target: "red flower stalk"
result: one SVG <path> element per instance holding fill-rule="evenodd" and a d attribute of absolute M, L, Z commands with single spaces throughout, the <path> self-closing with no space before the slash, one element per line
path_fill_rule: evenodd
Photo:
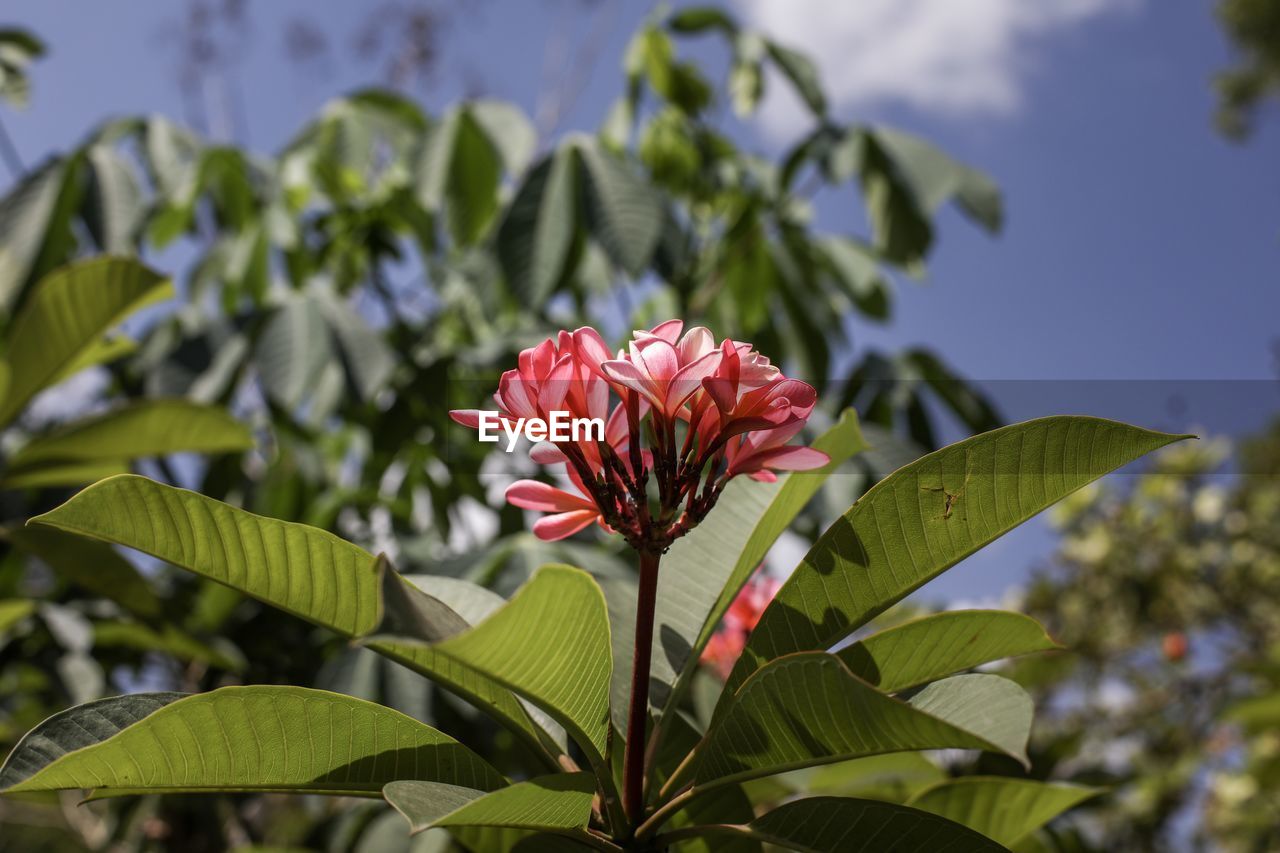
<path fill-rule="evenodd" d="M 590 418 L 605 424 L 603 437 L 539 443 L 530 456 L 540 464 L 565 466 L 568 489 L 532 480 L 519 480 L 507 490 L 507 500 L 518 507 L 550 513 L 533 526 L 538 537 L 551 541 L 569 536 L 594 523 L 623 535 L 634 548 L 660 553 L 705 517 L 730 478 L 742 474 L 765 481 L 776 479 L 775 471 L 812 469 L 828 462 L 825 453 L 787 444 L 805 424 L 817 400 L 813 386 L 787 377 L 746 343 L 724 340 L 718 347 L 708 329 L 696 326 L 683 333 L 683 322 L 674 320 L 636 334 L 624 349 L 612 354 L 597 331 L 585 327 L 521 352 L 517 369 L 503 373 L 495 397 L 500 419 L 512 427 L 523 418 L 550 420 L 557 411 L 573 419 Z M 481 412 L 457 409 L 449 414 L 459 423 L 479 428 Z"/>
<path fill-rule="evenodd" d="M 547 541 L 568 537 L 593 523 L 622 535 L 638 553 L 640 566 L 630 704 L 624 757 L 623 806 L 634 827 L 645 819 L 644 788 L 649 679 L 659 559 L 672 542 L 696 526 L 711 510 L 728 481 L 741 474 L 770 482 L 778 471 L 814 469 L 828 463 L 822 451 L 787 444 L 805 424 L 817 401 L 813 386 L 787 377 L 748 344 L 725 339 L 718 347 L 709 331 L 701 326 L 684 331 L 682 321 L 672 320 L 636 334 L 624 349 L 612 354 L 597 331 L 585 327 L 521 352 L 517 368 L 502 375 L 496 395 L 497 419 L 512 436 L 527 419 L 541 419 L 544 427 L 562 413 L 569 420 L 591 419 L 602 426 L 594 435 L 551 436 L 534 447 L 530 457 L 544 465 L 564 465 L 569 488 L 558 488 L 535 480 L 520 480 L 508 487 L 506 498 L 514 506 L 549 513 L 534 524 L 534 534 Z M 467 427 L 484 428 L 485 414 L 475 410 L 454 410 L 450 417 Z M 738 603 L 735 619 L 746 620 Z"/>

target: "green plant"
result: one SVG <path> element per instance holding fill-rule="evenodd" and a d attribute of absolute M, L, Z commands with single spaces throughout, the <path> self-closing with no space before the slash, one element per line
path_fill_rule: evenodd
<path fill-rule="evenodd" d="M 129 471 L 142 460 L 163 459 L 173 453 L 238 454 L 254 446 L 251 432 L 222 408 L 174 398 L 121 400 L 109 384 L 100 392 L 61 384 L 91 368 L 103 369 L 130 355 L 137 345 L 117 327 L 132 316 L 173 296 L 170 282 L 135 261 L 123 258 L 98 258 L 53 270 L 28 290 L 17 311 L 0 321 L 0 609 L 0 739 L 7 749 L 24 729 L 66 704 L 97 698 L 110 690 L 108 675 L 116 665 L 138 666 L 146 654 L 166 655 L 174 660 L 235 670 L 243 667 L 243 657 L 223 640 L 191 631 L 139 571 L 111 548 L 50 529 L 23 528 L 27 519 L 61 502 L 72 490 L 110 474 Z M 70 417 L 36 416 L 31 402 L 43 393 L 61 394 Z M 38 561 L 45 569 L 26 578 L 25 568 Z"/>
<path fill-rule="evenodd" d="M 640 555 L 641 586 L 603 582 L 570 565 L 545 565 L 508 601 L 453 577 L 396 574 L 388 561 L 313 527 L 261 517 L 209 498 L 127 474 L 92 485 L 32 524 L 136 549 L 221 583 L 359 642 L 446 688 L 500 722 L 525 744 L 528 767 L 512 779 L 448 735 L 391 709 L 335 693 L 289 686 L 228 687 L 199 695 L 145 694 L 102 700 L 57 714 L 26 735 L 0 771 L 6 794 L 87 787 L 95 798 L 159 791 L 282 791 L 386 798 L 416 829 L 447 828 L 464 845 L 480 851 L 535 844 L 608 850 L 765 843 L 805 850 L 876 850 L 887 832 L 902 850 L 931 850 L 944 836 L 954 849 L 996 850 L 1025 836 L 1091 791 L 1027 780 L 969 779 L 920 791 L 908 805 L 882 799 L 821 796 L 790 800 L 756 815 L 744 785 L 780 773 L 885 754 L 943 748 L 982 749 L 1025 761 L 1033 707 L 1021 687 L 997 675 L 960 673 L 986 662 L 1051 647 L 1042 629 L 1013 614 L 950 613 L 891 628 L 832 652 L 859 628 L 935 576 L 1057 500 L 1119 466 L 1179 438 L 1089 417 L 1046 418 L 985 433 L 922 457 L 880 482 L 824 532 L 766 610 L 722 690 L 702 717 L 684 711 L 700 651 L 750 572 L 835 466 L 863 447 L 852 411 L 809 449 L 780 447 L 813 407 L 805 389 L 731 343 L 707 350 L 695 329 L 682 338 L 666 324 L 639 338 L 623 361 L 597 360 L 589 329 L 524 354 L 518 376 L 505 378 L 498 402 L 586 405 L 605 381 L 623 398 L 615 413 L 631 426 L 609 442 L 559 444 L 539 460 L 565 462 L 594 510 L 566 509 L 569 495 L 540 483 L 512 486 L 509 498 L 555 514 L 539 533 L 551 539 L 593 519 L 623 534 Z M 1028 807 L 1011 816 L 985 807 L 999 797 L 1016 797 Z M 775 476 L 768 467 L 782 467 L 819 468 Z M 769 405 L 750 389 L 766 378 Z M 656 629 L 658 655 L 644 648 Z M 764 482 L 732 477 L 737 468 Z"/>

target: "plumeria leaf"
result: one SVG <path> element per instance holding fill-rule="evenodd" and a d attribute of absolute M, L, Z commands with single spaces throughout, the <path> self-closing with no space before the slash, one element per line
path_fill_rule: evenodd
<path fill-rule="evenodd" d="M 728 682 L 727 697 L 765 662 L 798 651 L 827 649 L 943 571 L 1071 492 L 1157 448 L 1185 438 L 1091 417 L 1057 416 L 1012 425 L 959 442 L 911 462 L 873 487 L 821 536 L 763 614 Z"/>
<path fill-rule="evenodd" d="M 586 572 L 566 566 L 549 565 L 542 568 L 507 603 L 477 625 L 443 641 L 424 646 L 427 650 L 471 668 L 538 705 L 567 729 L 599 769 L 605 767 L 604 757 L 607 747 L 609 720 L 609 681 L 612 669 L 607 610 L 601 590 Z M 411 640 L 388 640 L 384 641 L 411 646 Z M 374 643 L 384 640 L 375 636 Z"/>
<path fill-rule="evenodd" d="M 651 702 L 656 716 L 680 700 L 698 666 L 698 657 L 736 595 L 778 538 L 838 466 L 865 448 L 855 411 L 847 410 L 835 425 L 811 444 L 831 456 L 831 463 L 817 470 L 788 473 L 772 484 L 741 478 L 731 481 L 712 512 L 694 531 L 676 542 L 662 560 L 659 577 L 655 626 L 656 647 L 652 664 Z M 630 687 L 626 673 L 614 673 L 614 723 L 625 736 L 627 699 Z M 633 632 L 615 628 L 615 659 L 630 660 Z M 611 618 L 615 609 L 634 609 L 634 591 L 629 602 L 619 595 L 620 603 L 611 608 Z"/>
<path fill-rule="evenodd" d="M 226 585 L 297 616 L 349 637 L 369 635 L 379 624 L 379 573 L 374 555 L 321 529 L 259 516 L 190 491 L 174 488 L 131 474 L 96 482 L 53 511 L 31 520 L 34 524 L 130 547 Z M 373 642 L 373 649 L 427 676 L 496 717 L 540 752 L 546 736 L 509 691 L 473 670 L 436 657 L 429 649 L 385 648 Z"/>
<path fill-rule="evenodd" d="M 75 746 L 32 771 L 29 758 L 19 780 L 6 785 L 5 793 L 81 788 L 94 789 L 96 797 L 145 791 L 288 791 L 377 797 L 385 784 L 400 778 L 430 779 L 481 790 L 492 790 L 505 785 L 503 778 L 481 758 L 451 738 L 396 711 L 365 701 L 324 691 L 284 686 L 228 687 L 175 700 L 166 693 L 154 710 L 106 737 L 86 745 L 84 735 L 75 735 Z M 44 737 L 70 730 L 69 726 L 50 727 L 46 722 Z M 0 774 L 7 777 L 10 765 L 23 757 L 16 749 Z M 44 755 L 53 755 L 60 743 L 44 748 Z"/>
<path fill-rule="evenodd" d="M 135 261 L 116 258 L 104 258 L 76 263 L 59 269 L 40 280 L 22 305 L 11 326 L 5 358 L 9 369 L 9 384 L 6 395 L 0 402 L 0 425 L 10 422 L 34 395 L 62 375 L 67 367 L 79 361 L 85 350 L 97 346 L 103 335 L 130 313 L 146 305 L 166 298 L 172 294 L 171 283 Z"/>
<path fill-rule="evenodd" d="M 384 798 L 404 816 L 415 833 L 434 827 L 488 826 L 551 832 L 582 837 L 591 818 L 595 781 L 590 773 L 563 773 L 530 779 L 489 793 L 442 783 L 418 781 L 398 781 L 388 784 L 383 790 Z"/>
<path fill-rule="evenodd" d="M 948 675 L 1004 658 L 1061 648 L 1035 620 L 1021 614 L 995 610 L 965 610 L 934 614 L 886 629 L 839 651 L 837 655 L 853 673 L 883 691 L 893 693 L 923 684 Z"/>
<path fill-rule="evenodd" d="M 184 697 L 180 692 L 134 694 L 103 699 L 69 708 L 48 718 L 26 734 L 13 749 L 0 770 L 0 790 L 8 789 L 29 778 L 54 761 L 74 751 L 100 743 L 168 704 Z"/>
<path fill-rule="evenodd" d="M 914 808 L 933 813 L 965 825 L 1006 846 L 1012 846 L 1062 813 L 1087 800 L 1103 793 L 1103 789 L 1063 783 L 1047 783 L 1034 780 L 1003 777 L 961 777 L 938 784 L 919 793 L 908 803 Z"/>
<path fill-rule="evenodd" d="M 823 853 L 879 853 L 888 849 L 898 853 L 931 853 L 942 850 L 952 853 L 1001 853 L 1005 848 L 964 826 L 926 812 L 904 806 L 870 800 L 830 797 L 811 797 L 784 804 L 746 824 L 724 824 L 683 829 L 660 837 L 675 840 L 689 836 L 705 835 L 718 837 L 749 838 L 787 849 Z"/>
<path fill-rule="evenodd" d="M 32 440 L 11 457 L 4 479 L 19 478 L 28 471 L 46 469 L 52 465 L 107 463 L 179 452 L 217 453 L 247 450 L 254 446 L 251 432 L 222 408 L 198 404 L 183 400 L 144 400 L 127 404 L 105 413 L 80 420 Z"/>
<path fill-rule="evenodd" d="M 584 166 L 587 225 L 615 264 L 632 277 L 638 277 L 650 260 L 662 231 L 664 215 L 661 199 L 652 186 L 642 180 L 631 167 L 594 140 L 585 140 L 575 145 Z"/>
<path fill-rule="evenodd" d="M 696 790 L 791 770 L 887 752 L 947 748 L 979 749 L 1005 754 L 1026 763 L 1025 751 L 1033 710 L 1029 696 L 1013 682 L 995 675 L 963 675 L 934 683 L 907 702 L 891 698 L 850 673 L 837 657 L 823 653 L 800 653 L 768 664 L 744 684 L 726 714 L 710 729 L 686 775 L 692 776 Z"/>
<path fill-rule="evenodd" d="M 378 591 L 374 555 L 325 531 L 304 525 L 262 517 L 186 490 L 170 487 L 136 475 L 121 475 L 91 485 L 62 505 L 30 522 L 135 549 L 230 586 L 291 613 L 347 635 L 362 635 L 372 629 L 377 621 Z"/>
<path fill-rule="evenodd" d="M 525 305 L 538 305 L 548 297 L 569 269 L 580 227 L 579 180 L 576 155 L 570 147 L 562 146 L 533 167 L 516 193 L 498 230 L 496 238 L 496 253 L 510 287 Z"/>

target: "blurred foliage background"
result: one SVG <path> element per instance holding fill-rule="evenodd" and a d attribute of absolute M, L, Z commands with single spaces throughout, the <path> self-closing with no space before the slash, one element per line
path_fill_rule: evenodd
<path fill-rule="evenodd" d="M 109 549 L 21 525 L 103 474 L 132 469 L 271 516 L 319 525 L 390 557 L 400 570 L 459 575 L 509 594 L 541 562 L 563 559 L 604 576 L 632 571 L 617 552 L 589 537 L 548 545 L 526 534 L 523 514 L 497 500 L 506 478 L 531 471 L 450 436 L 447 408 L 479 406 L 516 353 L 556 329 L 594 323 L 613 336 L 675 316 L 748 341 L 820 386 L 827 415 L 854 404 L 875 450 L 852 463 L 801 521 L 809 534 L 882 474 L 950 436 L 1000 425 L 994 403 L 930 349 L 883 352 L 855 344 L 847 330 L 892 317 L 894 284 L 919 277 L 930 257 L 938 211 L 950 205 L 973 227 L 996 234 L 1004 217 L 1000 190 L 979 169 L 904 131 L 837 121 L 805 48 L 742 28 L 724 7 L 655 11 L 621 56 L 625 86 L 595 127 L 561 127 L 574 82 L 544 98 L 533 116 L 506 102 L 476 97 L 428 112 L 419 96 L 435 74 L 449 4 L 393 4 L 370 16 L 356 43 L 386 84 L 337 97 L 270 157 L 235 143 L 236 108 L 208 97 L 207 77 L 234 61 L 247 3 L 190 1 L 174 29 L 186 115 L 124 117 L 90 129 L 68 150 L 26 169 L 0 123 L 0 154 L 16 181 L 0 204 L 0 525 L 0 754 L 40 719 L 73 703 L 133 689 L 207 690 L 230 682 L 313 684 L 377 700 L 458 733 L 513 773 L 523 756 L 466 705 L 376 658 L 225 589 Z M 1114 787 L 1035 841 L 1046 849 L 1153 849 L 1190 834 L 1214 849 L 1274 850 L 1280 761 L 1280 427 L 1233 449 L 1216 440 L 1169 453 L 1127 488 L 1102 484 L 1060 510 L 1061 551 L 1025 591 L 1025 606 L 1071 649 L 1011 670 L 1041 697 L 1035 774 Z M 380 805 L 232 796 L 217 798 L 148 797 L 78 808 L 72 798 L 0 801 L 0 849 L 201 850 L 265 847 L 342 851 L 440 849 L 431 834 L 409 841 L 399 818 Z M 95 330 L 94 354 L 21 386 L 47 343 L 22 326 L 71 263 L 103 255 L 138 260 L 173 278 L 173 299 L 156 302 L 161 276 L 140 272 L 139 294 Z M 1243 59 L 1220 79 L 1223 131 L 1242 136 L 1275 87 L 1276 3 L 1223 0 L 1218 10 Z M 791 87 L 815 123 L 772 158 L 739 146 L 724 125 L 757 109 L 767 84 Z M 39 33 L 0 30 L 0 115 L 38 97 Z M 887 798 L 942 773 L 1023 771 L 990 759 L 876 770 Z M 813 196 L 838 191 L 863 205 L 867 231 L 825 231 L 815 223 Z M 321 35 L 302 18 L 285 35 L 290 59 L 303 63 L 323 49 Z M 831 789 L 850 794 L 869 786 L 866 767 L 830 771 Z M 717 62 L 693 61 L 685 47 L 692 38 L 717 43 Z M 66 452 L 68 432 L 90 451 Z"/>

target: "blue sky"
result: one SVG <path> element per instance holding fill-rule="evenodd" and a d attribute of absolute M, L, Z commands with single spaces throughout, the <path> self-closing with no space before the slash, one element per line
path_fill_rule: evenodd
<path fill-rule="evenodd" d="M 1063 410 L 1119 417 L 1151 426 L 1235 431 L 1258 426 L 1280 401 L 1271 346 L 1280 335 L 1280 289 L 1275 281 L 1280 244 L 1280 171 L 1273 166 L 1274 121 L 1243 147 L 1223 140 L 1213 129 L 1211 77 L 1230 57 L 1207 2 L 1171 3 L 1154 0 L 984 0 L 960 5 L 941 0 L 786 3 L 742 0 L 734 9 L 817 52 L 840 117 L 893 124 L 921 134 L 994 176 L 1006 193 L 1007 229 L 993 240 L 950 212 L 944 214 L 927 284 L 901 286 L 893 325 L 855 331 L 856 343 L 891 348 L 908 344 L 932 345 L 968 376 L 988 382 L 1014 419 Z M 49 43 L 51 54 L 34 69 L 34 105 L 2 117 L 28 164 L 76 142 L 99 118 L 152 112 L 182 117 L 174 33 L 180 7 L 171 0 L 89 3 L 66 0 L 8 0 L 6 21 L 32 28 Z M 588 17 L 580 0 L 482 1 L 446 24 L 441 71 L 422 97 L 430 110 L 474 91 L 511 99 L 534 111 L 540 90 L 558 79 L 564 65 L 546 59 L 551 45 L 574 49 L 594 26 L 608 34 L 601 58 L 562 127 L 594 129 L 621 86 L 621 50 L 647 4 L 627 4 Z M 248 2 L 251 23 L 228 84 L 242 96 L 250 146 L 273 151 L 332 95 L 376 80 L 380 71 L 353 58 L 353 33 L 376 3 Z M 735 128 L 741 142 L 767 152 L 805 132 L 803 115 L 775 97 L 759 121 Z M 332 42 L 329 60 L 300 67 L 282 60 L 284 23 L 309 12 Z M 1041 528 L 1032 528 L 987 559 L 984 588 L 998 588 L 1048 542 Z M 853 191 L 821 201 L 820 225 L 831 230 L 862 228 L 858 200 Z M 962 578 L 931 587 L 943 596 L 971 591 Z"/>

